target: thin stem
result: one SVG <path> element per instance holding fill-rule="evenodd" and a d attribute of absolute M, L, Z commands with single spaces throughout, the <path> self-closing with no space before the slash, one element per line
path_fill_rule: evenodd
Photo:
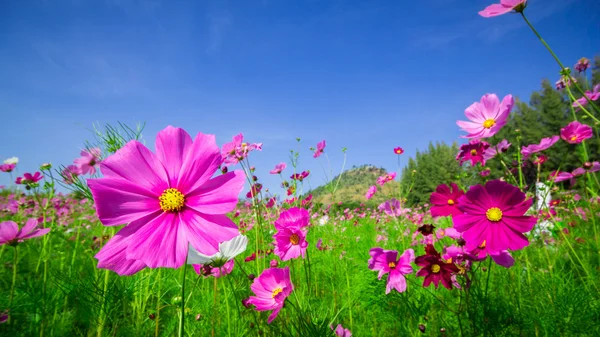
<path fill-rule="evenodd" d="M 180 307 L 181 313 L 179 323 L 179 331 L 178 335 L 179 337 L 183 337 L 184 336 L 184 332 L 185 310 L 185 280 L 187 268 L 187 258 L 184 264 L 182 276 L 181 287 L 181 303 Z"/>
<path fill-rule="evenodd" d="M 12 302 L 13 304 L 15 286 L 17 273 L 18 253 L 18 246 L 15 246 L 14 252 L 13 267 L 13 271 L 11 287 L 10 293 L 9 306 L 9 310 L 13 311 L 12 310 Z M 8 323 L 10 324 L 12 313 L 11 313 L 8 318 Z"/>
<path fill-rule="evenodd" d="M 158 285 L 157 289 L 158 295 L 157 293 L 156 309 L 155 330 L 155 337 L 159 337 L 159 331 L 160 311 L 161 290 L 161 277 L 160 272 L 161 274 L 161 269 L 158 269 L 157 275 Z"/>

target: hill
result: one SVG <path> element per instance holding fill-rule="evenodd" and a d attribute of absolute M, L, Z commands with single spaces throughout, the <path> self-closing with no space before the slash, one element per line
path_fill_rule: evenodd
<path fill-rule="evenodd" d="M 334 202 L 353 203 L 366 203 L 375 205 L 387 200 L 389 195 L 393 193 L 397 194 L 399 190 L 399 183 L 396 181 L 388 182 L 383 188 L 376 184 L 377 178 L 388 173 L 385 169 L 376 167 L 371 165 L 364 165 L 350 169 L 343 172 L 339 185 L 335 193 L 335 200 L 333 200 L 329 187 L 337 182 L 339 175 L 334 178 L 329 184 L 320 186 L 308 192 L 307 194 L 312 194 L 314 202 L 325 204 L 330 204 Z M 377 185 L 378 190 L 372 199 L 367 200 L 365 194 L 369 187 L 375 185 Z"/>

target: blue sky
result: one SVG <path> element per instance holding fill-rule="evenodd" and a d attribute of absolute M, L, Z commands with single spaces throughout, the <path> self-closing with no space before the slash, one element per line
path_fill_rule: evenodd
<path fill-rule="evenodd" d="M 311 186 L 323 184 L 326 159 L 314 160 L 308 148 L 324 138 L 333 169 L 339 171 L 342 161 L 341 147 L 347 147 L 348 167 L 369 163 L 394 171 L 398 166 L 392 147 L 401 146 L 406 149 L 402 162 L 432 141 L 460 141 L 456 120 L 464 118 L 464 109 L 486 93 L 512 94 L 527 101 L 531 92 L 538 89 L 542 78 L 557 79 L 557 65 L 517 14 L 486 19 L 476 13 L 493 1 L 431 0 L 412 1 L 272 0 L 203 1 L 70 0 L 72 1 L 3 1 L 0 5 L 0 160 L 16 155 L 20 158 L 19 173 L 36 170 L 40 163 L 69 164 L 77 157 L 86 139 L 91 139 L 91 123 L 146 122 L 145 141 L 153 149 L 155 133 L 168 125 L 183 127 L 192 134 L 199 132 L 216 134 L 219 145 L 230 140 L 232 136 L 242 131 L 250 142 L 264 142 L 263 150 L 251 158 L 264 185 L 278 191 L 279 179 L 266 173 L 277 163 L 288 158 L 290 148 L 297 148 L 296 137 L 302 138 L 300 168 L 312 171 Z M 566 64 L 572 65 L 581 57 L 600 53 L 600 3 L 595 0 L 531 0 L 525 13 Z M 8 174 L 0 175 L 0 186 L 9 184 Z"/>

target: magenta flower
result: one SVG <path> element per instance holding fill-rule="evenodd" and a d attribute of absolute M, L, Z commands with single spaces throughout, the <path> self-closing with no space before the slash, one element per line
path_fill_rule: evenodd
<path fill-rule="evenodd" d="M 382 276 L 389 273 L 386 288 L 386 294 L 389 294 L 392 288 L 397 290 L 399 292 L 404 292 L 406 289 L 406 280 L 404 275 L 412 273 L 413 269 L 411 265 L 415 258 L 413 249 L 408 249 L 398 258 L 398 252 L 391 250 L 385 250 L 381 248 L 374 248 L 369 251 L 371 258 L 369 261 L 369 269 L 379 271 L 378 278 L 381 281 Z"/>
<path fill-rule="evenodd" d="M 593 91 L 586 91 L 585 95 L 589 100 L 594 101 L 598 100 L 600 97 L 600 84 L 599 84 L 595 86 L 594 85 Z M 572 106 L 577 110 L 584 106 L 588 105 L 588 100 L 584 97 L 583 96 L 574 102 L 573 102 Z"/>
<path fill-rule="evenodd" d="M 374 185 L 370 187 L 369 188 L 367 192 L 366 191 L 365 197 L 367 200 L 371 199 L 376 192 L 377 191 L 377 187 Z"/>
<path fill-rule="evenodd" d="M 7 173 L 11 172 L 16 168 L 16 164 L 12 163 L 3 163 L 5 164 L 0 164 L 0 171 Z"/>
<path fill-rule="evenodd" d="M 561 129 L 560 135 L 562 139 L 567 142 L 571 144 L 580 144 L 583 140 L 588 139 L 593 137 L 593 131 L 591 127 L 585 124 L 579 123 L 578 121 L 574 121 L 570 123 L 565 127 Z"/>
<path fill-rule="evenodd" d="M 395 147 L 394 149 L 394 153 L 398 155 L 400 155 L 404 153 L 404 149 L 401 147 Z"/>
<path fill-rule="evenodd" d="M 484 141 L 482 141 L 475 139 L 477 140 L 471 140 L 468 144 L 464 144 L 460 147 L 460 151 L 457 156 L 455 160 L 459 160 L 460 166 L 465 162 L 470 160 L 472 166 L 476 166 L 478 162 L 484 167 L 486 162 L 484 155 L 489 148 L 490 144 Z"/>
<path fill-rule="evenodd" d="M 286 163 L 283 162 L 276 165 L 275 164 L 275 168 L 268 172 L 271 174 L 278 174 L 282 173 L 282 172 L 286 167 Z"/>
<path fill-rule="evenodd" d="M 525 8 L 527 4 L 527 0 L 500 0 L 500 4 L 493 4 L 487 7 L 483 10 L 479 12 L 479 15 L 486 18 L 502 15 L 508 13 L 512 11 L 517 12 L 522 12 Z"/>
<path fill-rule="evenodd" d="M 400 201 L 394 198 L 391 199 L 386 201 L 378 206 L 378 208 L 386 213 L 387 215 L 396 217 L 401 215 L 407 211 L 405 209 L 404 211 L 401 207 Z"/>
<path fill-rule="evenodd" d="M 309 171 L 304 171 L 300 173 L 296 173 L 290 176 L 290 179 L 299 181 L 303 181 L 310 173 Z"/>
<path fill-rule="evenodd" d="M 317 148 L 314 154 L 313 153 L 313 158 L 317 158 L 323 153 L 326 146 L 326 142 L 325 140 L 321 140 L 323 141 L 317 143 Z"/>
<path fill-rule="evenodd" d="M 585 71 L 589 68 L 590 64 L 590 60 L 584 57 L 583 57 L 576 63 L 575 68 L 580 73 Z"/>
<path fill-rule="evenodd" d="M 432 282 L 437 290 L 440 281 L 443 286 L 450 290 L 453 288 L 452 276 L 459 272 L 458 267 L 450 261 L 444 261 L 431 243 L 426 246 L 426 254 L 415 258 L 415 263 L 422 268 L 416 273 L 416 277 L 424 277 L 423 287 L 428 287 Z"/>
<path fill-rule="evenodd" d="M 61 174 L 66 184 L 73 184 L 77 179 L 77 178 L 81 173 L 80 169 L 78 166 L 74 165 L 69 165 L 62 170 Z"/>
<path fill-rule="evenodd" d="M 80 174 L 87 174 L 94 175 L 96 172 L 96 166 L 101 163 L 101 150 L 98 148 L 93 148 L 81 151 L 81 157 L 74 160 L 74 164 L 79 167 Z"/>
<path fill-rule="evenodd" d="M 433 217 L 448 216 L 453 216 L 463 214 L 458 208 L 458 200 L 465 193 L 453 182 L 450 186 L 443 184 L 437 186 L 436 191 L 431 194 L 430 198 L 431 208 L 430 212 Z"/>
<path fill-rule="evenodd" d="M 335 332 L 336 336 L 341 337 L 351 337 L 352 335 L 351 331 L 350 330 L 345 328 L 340 324 L 339 323 L 335 329 L 333 328 L 335 327 L 331 326 L 329 327 Z"/>
<path fill-rule="evenodd" d="M 87 180 L 93 196 L 99 220 L 106 226 L 126 224 L 102 249 L 96 256 L 99 261 L 99 267 L 121 272 L 138 261 L 151 268 L 163 267 L 177 268 L 185 263 L 189 245 L 203 254 L 210 255 L 218 251 L 219 243 L 231 239 L 239 234 L 236 224 L 227 217 L 226 213 L 234 209 L 238 201 L 238 196 L 244 184 L 244 174 L 239 170 L 213 177 L 223 160 L 213 135 L 197 134 L 195 141 L 182 129 L 169 126 L 156 135 L 156 154 L 137 141 L 131 141 L 114 154 L 104 160 L 100 166 L 104 178 Z"/>
<path fill-rule="evenodd" d="M 523 146 L 521 150 L 521 154 L 523 155 L 523 160 L 528 159 L 531 154 L 540 152 L 545 150 L 549 148 L 557 142 L 560 138 L 559 136 L 553 136 L 551 137 L 543 138 L 540 142 L 539 144 L 532 144 L 527 146 Z"/>
<path fill-rule="evenodd" d="M 391 172 L 393 173 L 386 174 L 377 178 L 377 184 L 381 186 L 383 186 L 388 182 L 393 181 L 396 177 L 397 176 L 396 172 Z"/>
<path fill-rule="evenodd" d="M 306 251 L 308 244 L 306 237 L 307 231 L 295 226 L 291 226 L 279 229 L 278 229 L 277 233 L 273 235 L 273 239 L 275 239 L 275 246 L 274 253 L 279 256 L 282 261 L 286 261 L 301 256 L 305 259 Z"/>
<path fill-rule="evenodd" d="M 464 214 L 453 216 L 454 228 L 463 235 L 468 250 L 473 250 L 485 243 L 487 252 L 493 254 L 506 250 L 520 250 L 528 245 L 530 241 L 521 233 L 530 232 L 538 220 L 532 216 L 524 216 L 533 203 L 533 199 L 525 200 L 525 194 L 516 187 L 500 180 L 492 180 L 483 185 L 472 186 L 466 194 L 459 199 L 459 208 Z"/>
<path fill-rule="evenodd" d="M 588 162 L 584 163 L 583 167 L 578 168 L 573 171 L 572 174 L 574 176 L 580 176 L 585 174 L 586 173 L 592 173 L 600 171 L 600 162 L 596 162 L 598 161 L 592 163 Z"/>
<path fill-rule="evenodd" d="M 36 184 L 43 179 L 43 175 L 39 172 L 35 172 L 33 175 L 29 173 L 24 173 L 23 177 L 18 177 L 15 182 L 17 184 L 22 184 L 27 185 Z"/>
<path fill-rule="evenodd" d="M 310 214 L 306 209 L 295 207 L 285 211 L 280 214 L 278 219 L 274 223 L 275 228 L 278 230 L 295 227 L 296 228 L 307 228 L 310 224 Z"/>
<path fill-rule="evenodd" d="M 493 158 L 499 153 L 504 153 L 508 151 L 508 148 L 512 145 L 505 139 L 500 142 L 494 146 L 490 146 L 484 153 L 483 156 L 485 161 L 487 161 Z"/>
<path fill-rule="evenodd" d="M 48 228 L 36 229 L 38 225 L 38 220 L 33 218 L 28 220 L 23 227 L 19 229 L 17 224 L 13 221 L 7 221 L 0 223 L 0 245 L 6 244 L 14 246 L 22 242 L 26 239 L 37 237 L 47 234 L 51 230 Z"/>
<path fill-rule="evenodd" d="M 238 163 L 247 157 L 250 152 L 256 150 L 262 150 L 262 143 L 257 143 L 249 144 L 243 141 L 243 134 L 241 133 L 232 138 L 232 142 L 227 143 L 222 146 L 221 154 L 223 158 L 223 162 L 226 166 L 233 165 Z"/>
<path fill-rule="evenodd" d="M 266 311 L 273 310 L 267 321 L 270 324 L 277 316 L 284 304 L 285 299 L 290 295 L 294 288 L 290 278 L 289 267 L 285 267 L 284 269 L 274 268 L 267 269 L 258 277 L 254 279 L 251 289 L 256 296 L 252 296 L 248 299 L 247 303 L 255 306 L 257 311 Z"/>
<path fill-rule="evenodd" d="M 491 137 L 495 134 L 507 123 L 507 119 L 512 109 L 514 102 L 512 95 L 505 96 L 501 102 L 496 94 L 487 94 L 482 97 L 480 102 L 475 102 L 465 110 L 465 115 L 471 121 L 457 121 L 457 125 L 469 134 L 462 138 L 474 138 L 478 139 Z"/>
<path fill-rule="evenodd" d="M 548 178 L 548 180 L 556 183 L 564 181 L 570 180 L 570 184 L 573 185 L 575 184 L 575 178 L 573 174 L 568 172 L 552 171 L 554 172 L 551 172 Z"/>

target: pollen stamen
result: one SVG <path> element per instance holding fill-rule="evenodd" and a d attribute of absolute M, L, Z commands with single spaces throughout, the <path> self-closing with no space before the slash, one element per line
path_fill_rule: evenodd
<path fill-rule="evenodd" d="M 298 245 L 300 241 L 300 239 L 298 235 L 296 234 L 292 234 L 289 239 L 293 246 L 294 245 Z"/>
<path fill-rule="evenodd" d="M 501 220 L 503 216 L 503 215 L 502 211 L 499 208 L 495 207 L 491 207 L 493 208 L 489 208 L 486 212 L 486 215 L 487 219 L 493 222 L 497 222 Z"/>
<path fill-rule="evenodd" d="M 437 264 L 433 264 L 431 267 L 431 271 L 434 273 L 439 273 L 441 269 L 441 267 Z"/>
<path fill-rule="evenodd" d="M 283 289 L 280 287 L 276 288 L 275 288 L 272 293 L 272 298 L 275 298 L 279 293 L 283 292 Z"/>
<path fill-rule="evenodd" d="M 181 210 L 184 206 L 185 200 L 185 196 L 181 192 L 174 188 L 169 188 L 164 191 L 159 198 L 160 208 L 165 212 L 177 212 Z"/>
<path fill-rule="evenodd" d="M 497 122 L 493 119 L 488 119 L 484 121 L 483 126 L 484 128 L 489 129 L 495 125 L 496 123 Z"/>

